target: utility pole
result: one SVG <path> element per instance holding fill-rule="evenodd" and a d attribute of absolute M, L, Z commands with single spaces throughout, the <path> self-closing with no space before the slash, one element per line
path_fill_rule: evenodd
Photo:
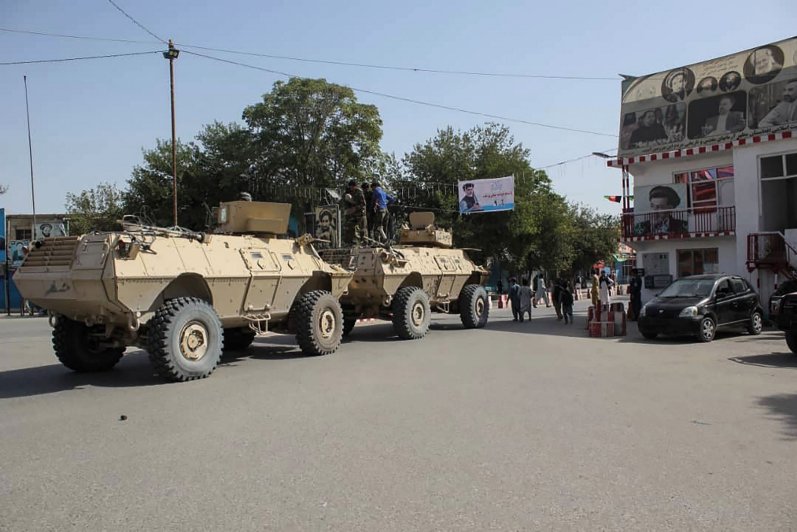
<path fill-rule="evenodd" d="M 177 181 L 177 164 L 176 141 L 175 108 L 174 77 L 174 61 L 179 55 L 179 51 L 175 48 L 171 39 L 168 40 L 168 50 L 163 53 L 164 58 L 169 59 L 170 79 L 171 105 L 171 122 L 172 144 L 172 166 L 173 188 L 173 225 L 178 226 Z"/>
<path fill-rule="evenodd" d="M 27 78 L 25 74 L 23 78 L 25 89 L 26 105 L 27 129 L 29 148 L 29 156 L 30 172 L 31 186 L 32 212 L 33 216 L 31 240 L 36 240 L 36 218 L 35 195 L 32 150 L 32 144 L 30 126 L 29 106 L 28 97 Z"/>

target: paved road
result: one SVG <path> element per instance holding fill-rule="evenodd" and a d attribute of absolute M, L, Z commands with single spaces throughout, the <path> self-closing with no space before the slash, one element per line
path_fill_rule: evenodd
<path fill-rule="evenodd" d="M 583 336 L 584 305 L 576 306 L 582 325 L 564 326 L 542 308 L 531 323 L 512 323 L 505 310 L 495 311 L 487 330 L 461 331 L 457 319 L 439 316 L 424 341 L 403 342 L 392 339 L 389 324 L 361 326 L 335 355 L 302 359 L 288 337 L 270 336 L 223 364 L 210 379 L 184 384 L 164 384 L 151 375 L 145 353 L 127 354 L 114 371 L 101 375 L 76 375 L 57 365 L 51 353 L 47 324 L 41 319 L 0 319 L 0 530 L 415 530 L 490 529 L 785 530 L 797 528 L 797 358 L 788 353 L 781 334 L 770 331 L 759 337 L 725 335 L 707 346 L 676 340 L 643 342 L 635 333 L 626 338 L 590 339 Z"/>

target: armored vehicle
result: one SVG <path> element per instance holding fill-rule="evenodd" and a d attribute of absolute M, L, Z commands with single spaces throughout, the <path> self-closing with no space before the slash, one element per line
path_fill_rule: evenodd
<path fill-rule="evenodd" d="M 487 323 L 489 311 L 488 296 L 483 285 L 487 278 L 487 271 L 469 259 L 465 250 L 452 248 L 452 233 L 436 226 L 432 212 L 414 212 L 409 214 L 409 226 L 402 227 L 398 245 L 365 247 L 321 251 L 323 257 L 330 262 L 340 264 L 354 273 L 346 294 L 341 298 L 344 314 L 344 336 L 351 332 L 359 318 L 376 318 L 392 320 L 397 335 L 403 339 L 421 339 L 429 329 L 432 311 L 448 313 L 458 312 L 465 328 L 482 328 Z"/>
<path fill-rule="evenodd" d="M 218 229 L 212 234 L 146 226 L 129 216 L 122 221 L 123 231 L 46 239 L 35 243 L 14 278 L 22 296 L 49 311 L 53 328 L 53 344 L 56 355 L 65 366 L 76 371 L 97 371 L 110 369 L 119 361 L 126 347 L 134 345 L 146 349 L 157 373 L 169 380 L 184 381 L 208 376 L 213 372 L 225 348 L 239 349 L 248 346 L 259 332 L 294 332 L 304 354 L 321 355 L 336 351 L 342 336 L 342 311 L 338 298 L 345 293 L 352 274 L 343 268 L 325 263 L 311 245 L 312 237 L 286 238 L 290 204 L 239 201 L 222 203 L 218 211 Z"/>

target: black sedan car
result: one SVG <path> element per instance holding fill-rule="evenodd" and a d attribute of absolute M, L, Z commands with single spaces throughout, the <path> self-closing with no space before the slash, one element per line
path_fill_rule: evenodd
<path fill-rule="evenodd" d="M 654 339 L 658 334 L 675 335 L 695 335 L 702 342 L 713 341 L 717 328 L 745 327 L 750 334 L 756 335 L 761 333 L 763 325 L 763 312 L 757 294 L 748 281 L 738 276 L 722 274 L 687 276 L 677 280 L 641 308 L 638 324 L 641 334 L 648 339 Z"/>

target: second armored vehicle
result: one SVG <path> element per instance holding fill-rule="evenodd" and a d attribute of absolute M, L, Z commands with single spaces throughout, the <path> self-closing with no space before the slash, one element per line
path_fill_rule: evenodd
<path fill-rule="evenodd" d="M 239 201 L 222 203 L 218 213 L 219 228 L 217 235 L 145 226 L 128 219 L 123 231 L 46 239 L 35 244 L 13 278 L 23 297 L 50 311 L 55 354 L 64 365 L 76 371 L 107 371 L 117 363 L 128 345 L 145 348 L 156 371 L 168 380 L 185 381 L 208 376 L 216 368 L 224 348 L 246 348 L 260 331 L 295 332 L 301 351 L 315 356 L 335 352 L 342 338 L 343 316 L 338 298 L 345 293 L 352 274 L 340 267 L 325 263 L 313 248 L 309 236 L 295 239 L 279 238 L 287 232 L 290 204 Z"/>
<path fill-rule="evenodd" d="M 417 339 L 423 337 L 429 329 L 432 311 L 448 313 L 457 311 L 465 328 L 481 328 L 487 324 L 489 313 L 489 302 L 487 293 L 483 285 L 487 277 L 487 271 L 469 259 L 464 249 L 453 249 L 451 233 L 435 226 L 433 212 L 412 212 L 409 217 L 409 226 L 401 229 L 399 245 L 391 247 L 359 247 L 343 250 L 325 250 L 321 252 L 326 260 L 340 264 L 354 273 L 346 294 L 341 298 L 344 314 L 344 335 L 352 331 L 358 318 L 378 318 L 391 320 L 397 335 L 404 339 Z"/>

